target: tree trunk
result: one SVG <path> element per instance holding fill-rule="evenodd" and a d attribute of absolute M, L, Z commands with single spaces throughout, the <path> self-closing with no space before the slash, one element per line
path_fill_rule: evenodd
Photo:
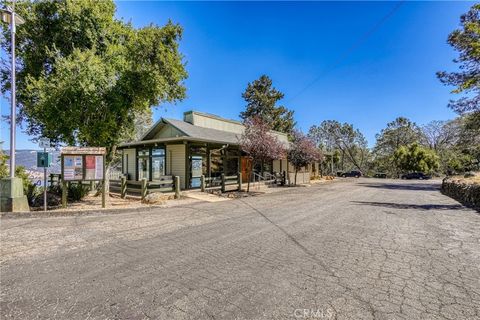
<path fill-rule="evenodd" d="M 105 193 L 106 199 L 108 199 L 110 182 L 110 174 L 112 166 L 110 165 L 112 164 L 114 160 L 116 155 L 116 151 L 117 147 L 112 145 L 111 149 L 107 147 L 107 153 L 105 157 L 105 182 L 104 180 L 105 186 Z M 101 194 L 102 188 L 98 188 L 100 189 L 97 189 L 97 194 Z M 101 184 L 98 185 L 101 186 Z"/>
<path fill-rule="evenodd" d="M 249 159 L 249 161 L 247 161 L 247 170 L 248 174 L 247 187 L 247 193 L 249 193 L 250 183 L 252 172 L 253 164 L 253 160 Z"/>
<path fill-rule="evenodd" d="M 299 169 L 295 168 L 295 173 L 294 184 L 296 187 L 297 183 L 297 174 L 298 170 Z"/>
<path fill-rule="evenodd" d="M 105 185 L 105 189 L 106 195 L 109 195 L 109 188 L 110 174 L 111 168 L 110 164 L 109 164 L 105 166 L 105 171 L 106 169 L 105 176 L 105 182 L 104 180 Z"/>

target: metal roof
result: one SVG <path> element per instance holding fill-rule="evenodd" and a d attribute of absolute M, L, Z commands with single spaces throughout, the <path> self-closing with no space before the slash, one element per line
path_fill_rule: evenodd
<path fill-rule="evenodd" d="M 240 145 L 241 135 L 233 132 L 197 126 L 182 120 L 167 118 L 162 118 L 150 128 L 140 140 L 121 144 L 120 147 L 124 147 L 138 145 L 143 145 L 153 143 L 160 143 L 184 141 L 197 141 L 201 142 L 212 143 L 236 145 Z M 155 136 L 165 125 L 169 125 L 180 131 L 182 135 L 174 137 L 155 138 Z M 281 142 L 287 146 L 289 145 L 286 134 L 278 132 L 272 130 L 271 133 L 275 135 Z M 224 119 L 215 116 L 216 118 L 224 120 Z"/>
<path fill-rule="evenodd" d="M 196 126 L 184 121 L 175 119 L 164 119 L 165 121 L 173 126 L 182 132 L 187 136 L 198 139 L 202 140 L 217 141 L 221 143 L 235 144 L 239 144 L 240 138 L 241 140 L 241 135 L 234 133 L 226 131 Z"/>
<path fill-rule="evenodd" d="M 189 141 L 195 141 L 211 143 L 238 145 L 241 137 L 241 135 L 226 131 L 201 127 L 193 125 L 187 122 L 181 120 L 166 118 L 161 118 L 142 138 L 141 140 L 121 144 L 120 147 L 125 147 L 129 146 L 142 145 L 152 143 L 175 142 L 184 140 Z M 154 139 L 155 134 L 165 125 L 170 125 L 182 132 L 184 136 L 174 137 L 170 137 Z"/>

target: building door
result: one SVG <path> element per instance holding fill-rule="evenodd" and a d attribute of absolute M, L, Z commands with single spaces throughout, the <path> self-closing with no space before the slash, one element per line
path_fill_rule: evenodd
<path fill-rule="evenodd" d="M 144 178 L 148 180 L 150 180 L 149 169 L 149 158 L 143 157 L 139 158 L 138 159 L 138 179 L 141 180 Z"/>
<path fill-rule="evenodd" d="M 191 158 L 191 171 L 190 188 L 199 188 L 201 184 L 201 177 L 204 173 L 204 169 L 205 167 L 204 162 L 204 157 L 200 155 L 192 155 Z"/>
<path fill-rule="evenodd" d="M 192 144 L 187 146 L 188 162 L 187 177 L 186 188 L 199 188 L 201 185 L 201 176 L 206 175 L 207 171 L 207 150 L 206 146 Z"/>
<path fill-rule="evenodd" d="M 252 160 L 247 157 L 241 157 L 241 168 L 242 178 L 242 182 L 246 183 L 249 179 L 249 174 L 251 167 L 250 169 L 252 162 L 250 161 Z"/>

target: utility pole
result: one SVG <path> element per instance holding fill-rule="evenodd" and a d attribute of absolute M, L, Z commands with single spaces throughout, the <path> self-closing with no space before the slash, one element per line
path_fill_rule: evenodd
<path fill-rule="evenodd" d="M 15 36 L 16 30 L 15 17 L 15 13 L 12 9 L 11 16 L 11 117 L 10 140 L 10 178 L 14 178 L 15 172 L 15 152 L 16 148 L 15 143 L 16 137 L 15 133 L 16 129 L 16 84 L 15 65 L 16 67 L 15 58 Z M 15 2 L 12 4 L 15 5 Z"/>
<path fill-rule="evenodd" d="M 28 211 L 29 209 L 27 198 L 23 193 L 23 188 L 21 178 L 15 178 L 15 163 L 16 137 L 15 133 L 16 127 L 16 81 L 15 77 L 16 73 L 15 54 L 15 40 L 16 26 L 24 23 L 23 19 L 15 13 L 15 1 L 13 1 L 12 8 L 8 7 L 4 9 L 0 9 L 0 15 L 2 21 L 10 24 L 11 40 L 11 111 L 10 144 L 10 175 L 9 179 L 2 179 L 0 182 L 0 211 Z"/>
<path fill-rule="evenodd" d="M 15 161 L 16 139 L 16 80 L 16 69 L 15 42 L 16 26 L 24 23 L 25 21 L 20 16 L 15 13 L 15 1 L 13 1 L 13 8 L 7 7 L 4 9 L 0 9 L 0 12 L 2 21 L 10 24 L 11 38 L 11 113 L 10 142 L 10 178 L 14 178 L 15 172 Z"/>

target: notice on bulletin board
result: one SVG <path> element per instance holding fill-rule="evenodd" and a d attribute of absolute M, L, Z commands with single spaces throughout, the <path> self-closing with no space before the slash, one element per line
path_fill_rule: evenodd
<path fill-rule="evenodd" d="M 64 169 L 63 167 L 64 180 L 82 180 L 83 178 L 83 160 L 82 156 L 65 156 L 64 159 Z"/>
<path fill-rule="evenodd" d="M 85 179 L 88 180 L 103 180 L 103 156 L 89 155 L 85 156 Z"/>
<path fill-rule="evenodd" d="M 95 180 L 95 169 L 96 161 L 95 156 L 90 155 L 86 155 L 88 156 L 85 156 L 85 179 L 88 180 Z"/>
<path fill-rule="evenodd" d="M 95 179 L 100 180 L 104 179 L 103 178 L 103 169 L 104 165 L 103 160 L 103 156 L 95 156 Z"/>

